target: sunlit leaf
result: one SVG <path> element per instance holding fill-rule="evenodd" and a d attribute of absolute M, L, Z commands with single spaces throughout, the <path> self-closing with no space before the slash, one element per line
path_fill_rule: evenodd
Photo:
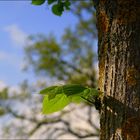
<path fill-rule="evenodd" d="M 62 110 L 64 107 L 70 103 L 74 103 L 89 102 L 95 104 L 97 99 L 98 99 L 99 95 L 99 91 L 95 89 L 91 88 L 88 88 L 81 85 L 73 84 L 67 84 L 69 85 L 58 86 L 54 86 L 48 87 L 40 91 L 41 94 L 45 95 L 45 97 L 43 101 L 43 112 L 44 114 L 48 114 Z"/>
<path fill-rule="evenodd" d="M 62 94 L 63 93 L 63 89 L 62 86 L 53 86 L 46 88 L 40 91 L 40 94 L 48 95 L 49 100 L 53 98 L 56 98 L 54 97 L 58 94 Z"/>
<path fill-rule="evenodd" d="M 99 92 L 100 94 L 99 90 L 91 88 L 90 89 L 90 95 L 95 96 L 99 96 Z"/>
<path fill-rule="evenodd" d="M 54 92 L 55 90 L 58 86 L 50 86 L 52 87 L 48 87 L 40 91 L 40 94 L 50 94 L 50 92 Z"/>
<path fill-rule="evenodd" d="M 72 96 L 68 96 L 69 100 L 73 103 L 78 103 L 85 102 L 85 98 L 84 100 L 81 95 L 70 95 Z"/>
<path fill-rule="evenodd" d="M 73 84 L 69 84 L 71 85 L 64 85 L 63 88 L 63 92 L 68 96 L 77 94 L 82 93 L 86 88 L 87 90 L 87 88 L 81 85 Z"/>
<path fill-rule="evenodd" d="M 48 99 L 48 95 L 46 95 L 43 101 L 43 111 L 41 111 L 45 114 L 50 114 L 61 110 L 70 103 L 70 102 L 66 95 L 64 94 L 59 94 L 55 96 L 56 97 L 50 100 Z"/>

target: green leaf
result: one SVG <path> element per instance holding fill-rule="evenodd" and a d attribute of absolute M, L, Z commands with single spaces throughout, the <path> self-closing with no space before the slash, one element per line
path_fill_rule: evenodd
<path fill-rule="evenodd" d="M 56 15 L 61 16 L 63 11 L 64 11 L 64 7 L 62 3 L 58 3 L 60 4 L 54 4 L 52 7 L 52 12 Z"/>
<path fill-rule="evenodd" d="M 98 90 L 92 88 L 88 88 L 81 85 L 73 84 L 67 84 L 69 85 L 58 86 L 54 86 L 48 87 L 40 91 L 40 95 L 41 94 L 45 95 L 45 97 L 43 101 L 43 112 L 44 114 L 48 114 L 62 110 L 65 106 L 72 102 L 75 103 L 88 102 L 96 105 L 97 107 L 96 103 L 98 104 L 97 100 L 99 100 L 99 96 L 100 94 Z"/>
<path fill-rule="evenodd" d="M 48 3 L 49 5 L 57 1 L 58 0 L 48 0 Z"/>
<path fill-rule="evenodd" d="M 60 86 L 52 86 L 47 88 L 46 88 L 40 91 L 40 95 L 41 94 L 47 95 L 48 93 L 48 96 L 49 100 L 55 98 L 56 95 L 58 94 L 62 94 L 63 92 L 62 86 L 58 87 Z"/>
<path fill-rule="evenodd" d="M 35 5 L 41 5 L 46 1 L 44 0 L 32 0 L 32 4 Z"/>
<path fill-rule="evenodd" d="M 99 96 L 99 91 L 97 89 L 89 88 L 90 90 L 90 95 L 95 96 Z"/>
<path fill-rule="evenodd" d="M 84 87 L 79 85 L 79 89 L 77 88 L 77 92 L 76 90 L 74 91 L 70 91 L 74 94 L 69 94 L 71 95 L 69 96 L 68 96 L 71 101 L 72 102 L 77 103 L 86 102 L 91 100 L 95 100 L 95 98 L 99 97 L 99 93 L 98 90 L 92 88 L 88 88 Z M 78 87 L 78 85 L 74 85 L 74 86 Z M 65 95 L 69 95 L 67 91 L 67 94 Z M 81 86 L 82 87 L 84 88 L 82 90 Z M 73 87 L 72 89 L 74 89 Z"/>
<path fill-rule="evenodd" d="M 50 92 L 54 92 L 55 90 L 58 86 L 50 86 L 52 87 L 48 87 L 40 91 L 40 94 L 49 94 Z"/>
<path fill-rule="evenodd" d="M 69 84 L 71 85 L 64 85 L 63 88 L 63 92 L 68 96 L 77 94 L 82 93 L 86 88 L 87 90 L 87 88 L 81 85 L 73 84 Z"/>
<path fill-rule="evenodd" d="M 54 98 L 55 98 L 56 94 L 54 93 L 52 93 L 48 95 L 48 99 L 50 100 Z"/>
<path fill-rule="evenodd" d="M 85 90 L 84 91 L 80 96 L 87 101 L 90 101 L 91 102 L 95 100 L 95 99 L 99 97 L 99 91 L 95 89 L 91 88 L 89 88 Z M 94 103 L 95 102 L 93 102 L 93 103 Z"/>
<path fill-rule="evenodd" d="M 70 103 L 70 101 L 65 94 L 59 94 L 54 97 L 56 98 L 54 98 L 50 100 L 49 101 L 48 95 L 46 95 L 43 101 L 43 111 L 41 111 L 45 114 L 50 114 L 61 110 Z"/>
<path fill-rule="evenodd" d="M 85 102 L 85 100 L 81 97 L 83 96 L 77 95 L 70 95 L 72 96 L 68 96 L 69 100 L 74 103 L 78 103 Z"/>

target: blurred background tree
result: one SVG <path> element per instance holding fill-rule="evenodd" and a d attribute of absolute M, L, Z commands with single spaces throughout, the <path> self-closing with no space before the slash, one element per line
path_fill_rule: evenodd
<path fill-rule="evenodd" d="M 5 117 L 9 117 L 10 121 L 7 123 L 4 122 L 2 125 L 1 137 L 8 138 L 46 138 L 50 139 L 63 138 L 86 138 L 90 137 L 98 139 L 99 134 L 99 126 L 96 119 L 99 120 L 99 116 L 96 110 L 92 106 L 88 106 L 83 104 L 76 106 L 72 104 L 61 112 L 53 115 L 48 116 L 44 116 L 39 113 L 41 110 L 41 102 L 42 98 L 36 93 L 41 89 L 47 85 L 59 83 L 72 83 L 86 85 L 92 87 L 97 88 L 97 76 L 98 78 L 97 69 L 97 60 L 96 47 L 93 43 L 93 38 L 96 43 L 97 35 L 96 26 L 95 9 L 91 6 L 93 2 L 79 1 L 74 1 L 74 3 L 71 12 L 77 17 L 78 21 L 74 28 L 68 28 L 64 31 L 64 35 L 61 37 L 61 41 L 58 41 L 55 36 L 56 35 L 50 34 L 47 36 L 41 34 L 35 35 L 31 35 L 29 39 L 31 43 L 25 47 L 25 60 L 27 63 L 25 69 L 31 69 L 35 72 L 36 76 L 42 76 L 47 79 L 49 79 L 49 83 L 38 81 L 33 85 L 28 83 L 27 81 L 23 81 L 16 91 L 12 91 L 7 87 L 1 91 L 0 102 L 0 114 L 2 115 L 1 120 Z"/>

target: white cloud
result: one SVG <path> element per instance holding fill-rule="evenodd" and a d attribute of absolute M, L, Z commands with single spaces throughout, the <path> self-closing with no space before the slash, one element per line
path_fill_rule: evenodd
<path fill-rule="evenodd" d="M 25 42 L 26 43 L 28 35 L 17 26 L 18 25 L 12 24 L 14 25 L 10 25 L 4 28 L 5 31 L 9 33 L 11 39 L 15 44 L 16 45 L 20 46 L 24 46 Z"/>
<path fill-rule="evenodd" d="M 2 62 L 7 61 L 10 63 L 12 62 L 12 64 L 15 63 L 20 61 L 17 61 L 19 57 L 16 57 L 16 55 L 9 53 L 11 52 L 0 51 L 0 61 L 4 61 Z M 14 61 L 14 62 L 13 63 L 13 61 Z"/>
<path fill-rule="evenodd" d="M 15 65 L 20 67 L 20 64 L 19 64 L 21 60 L 22 59 L 14 54 L 12 54 L 9 52 L 0 51 L 0 61 L 3 62 L 8 62 L 8 64 L 14 65 L 15 67 Z"/>

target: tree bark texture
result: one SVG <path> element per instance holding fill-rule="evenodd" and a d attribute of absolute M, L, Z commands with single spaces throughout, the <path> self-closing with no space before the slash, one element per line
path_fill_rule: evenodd
<path fill-rule="evenodd" d="M 96 5 L 97 11 L 97 17 L 98 39 L 98 44 L 99 50 L 98 48 L 99 60 L 99 86 L 100 90 L 104 93 L 104 97 L 102 98 L 101 121 L 101 129 L 100 140 L 140 140 L 140 0 L 98 0 L 98 4 Z"/>

